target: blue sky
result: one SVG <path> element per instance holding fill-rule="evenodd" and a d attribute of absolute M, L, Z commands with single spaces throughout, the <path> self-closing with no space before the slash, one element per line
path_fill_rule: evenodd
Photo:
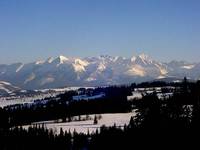
<path fill-rule="evenodd" d="M 102 54 L 106 54 L 115 56 L 118 55 L 128 57 L 143 52 L 158 60 L 167 61 L 175 59 L 179 60 L 196 61 L 200 61 L 200 0 L 0 0 L 0 63 L 25 62 L 30 62 L 34 60 L 43 59 L 52 56 L 60 55 L 85 57 L 86 56 L 97 56 Z"/>

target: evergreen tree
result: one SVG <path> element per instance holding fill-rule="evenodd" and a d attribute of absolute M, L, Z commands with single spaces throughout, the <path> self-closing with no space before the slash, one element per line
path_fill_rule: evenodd
<path fill-rule="evenodd" d="M 98 124 L 98 120 L 96 115 L 95 114 L 93 124 Z"/>

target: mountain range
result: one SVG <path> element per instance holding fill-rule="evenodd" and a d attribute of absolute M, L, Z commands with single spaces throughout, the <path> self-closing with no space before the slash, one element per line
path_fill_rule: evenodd
<path fill-rule="evenodd" d="M 139 55 L 128 58 L 118 56 L 114 57 L 112 56 L 104 55 L 97 57 L 88 57 L 84 58 L 60 56 L 55 58 L 49 58 L 45 60 L 28 63 L 0 64 L 0 81 L 8 82 L 14 85 L 23 89 L 34 89 L 53 88 L 71 86 L 97 86 L 117 84 L 125 84 L 134 82 L 138 83 L 139 82 L 154 80 L 174 79 L 181 79 L 185 77 L 185 76 L 191 79 L 196 80 L 200 79 L 200 63 L 190 63 L 183 61 L 172 61 L 168 63 L 160 62 L 155 60 L 148 56 L 144 54 Z"/>

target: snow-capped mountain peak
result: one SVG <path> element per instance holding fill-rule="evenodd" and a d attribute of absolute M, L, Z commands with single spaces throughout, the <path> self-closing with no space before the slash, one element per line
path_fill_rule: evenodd
<path fill-rule="evenodd" d="M 153 60 L 147 55 L 143 53 L 139 55 L 138 56 L 137 58 L 141 60 L 144 64 L 149 64 L 153 63 Z"/>
<path fill-rule="evenodd" d="M 139 54 L 141 55 L 133 56 L 131 57 L 130 61 L 133 63 L 143 66 L 148 65 L 153 63 L 153 61 L 149 56 L 144 54 Z"/>
<path fill-rule="evenodd" d="M 85 67 L 89 65 L 90 64 L 86 61 L 79 59 L 75 59 L 74 64 L 73 62 L 73 66 L 76 72 L 80 72 L 85 71 Z"/>
<path fill-rule="evenodd" d="M 62 64 L 68 61 L 69 59 L 66 57 L 62 55 L 61 55 L 58 57 L 53 61 L 58 62 L 60 63 L 58 64 Z"/>
<path fill-rule="evenodd" d="M 78 64 L 82 66 L 86 66 L 90 64 L 85 60 L 77 59 L 75 59 L 75 64 Z"/>
<path fill-rule="evenodd" d="M 135 62 L 137 57 L 136 56 L 132 56 L 131 58 L 131 62 Z"/>
<path fill-rule="evenodd" d="M 137 56 L 144 60 L 150 59 L 149 58 L 149 56 L 143 53 Z"/>
<path fill-rule="evenodd" d="M 52 63 L 54 59 L 53 57 L 49 57 L 46 61 L 48 63 Z"/>

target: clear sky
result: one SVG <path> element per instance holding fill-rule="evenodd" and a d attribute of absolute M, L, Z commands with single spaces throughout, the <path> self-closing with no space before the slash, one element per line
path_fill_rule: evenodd
<path fill-rule="evenodd" d="M 103 54 L 130 57 L 135 54 L 143 52 L 158 60 L 165 61 L 174 60 L 200 61 L 200 0 L 0 0 L 0 63 L 23 62 L 30 62 L 34 60 L 43 59 L 52 56 L 62 55 L 69 56 L 78 56 L 82 57 L 89 56 L 97 56 Z"/>

